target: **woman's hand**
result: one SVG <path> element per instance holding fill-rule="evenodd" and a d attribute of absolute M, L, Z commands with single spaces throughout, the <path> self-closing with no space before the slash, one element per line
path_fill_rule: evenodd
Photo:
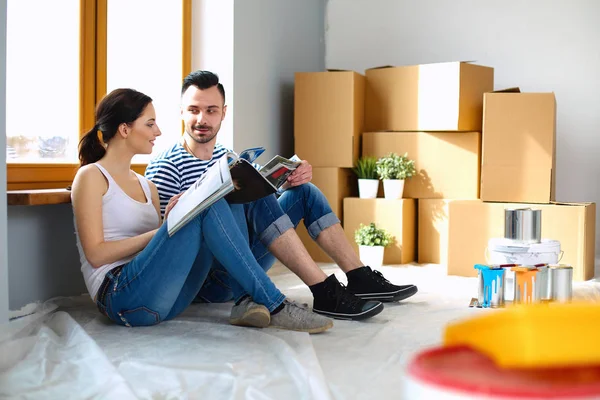
<path fill-rule="evenodd" d="M 182 192 L 172 197 L 166 207 L 165 212 L 164 219 L 162 220 L 166 220 L 169 213 L 173 207 L 177 204 L 178 200 L 184 192 Z"/>

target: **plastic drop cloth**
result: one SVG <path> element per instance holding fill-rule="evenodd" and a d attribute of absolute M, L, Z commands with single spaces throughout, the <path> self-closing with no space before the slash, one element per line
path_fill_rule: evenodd
<path fill-rule="evenodd" d="M 146 328 L 126 328 L 114 325 L 98 312 L 88 297 L 54 299 L 39 307 L 34 315 L 15 320 L 0 330 L 0 398 L 39 399 L 334 399 L 374 399 L 401 398 L 404 370 L 412 356 L 425 348 L 440 344 L 444 326 L 450 321 L 492 311 L 467 307 L 470 299 L 477 294 L 475 278 L 447 277 L 439 266 L 384 267 L 381 272 L 392 281 L 417 283 L 420 292 L 406 301 L 396 304 L 388 304 L 381 314 L 364 322 L 336 321 L 332 330 L 316 335 L 271 329 L 237 328 L 228 324 L 231 304 L 193 305 L 176 320 Z M 291 299 L 312 303 L 310 291 L 292 273 L 273 274 L 274 283 Z M 598 283 L 587 283 L 577 286 L 576 297 L 600 298 Z M 326 273 L 335 273 L 343 283 L 344 273 L 326 266 Z"/>

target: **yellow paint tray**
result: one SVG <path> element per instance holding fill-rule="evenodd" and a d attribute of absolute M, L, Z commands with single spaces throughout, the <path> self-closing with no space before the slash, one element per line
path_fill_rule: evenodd
<path fill-rule="evenodd" d="M 499 367 L 512 368 L 533 368 L 596 365 L 600 365 L 600 303 L 573 303 L 567 304 L 549 303 L 545 304 L 517 305 L 501 310 L 495 310 L 488 314 L 448 325 L 445 331 L 444 346 L 465 345 L 477 350 L 493 359 Z"/>

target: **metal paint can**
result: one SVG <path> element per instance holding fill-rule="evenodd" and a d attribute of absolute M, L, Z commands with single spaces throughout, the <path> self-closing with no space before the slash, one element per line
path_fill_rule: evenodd
<path fill-rule="evenodd" d="M 478 296 L 477 298 L 480 305 L 483 305 L 484 301 L 484 289 L 483 274 L 481 269 L 478 269 Z"/>
<path fill-rule="evenodd" d="M 570 265 L 562 264 L 550 266 L 551 286 L 551 299 L 558 302 L 570 302 L 572 298 L 572 288 L 573 270 Z"/>
<path fill-rule="evenodd" d="M 516 288 L 515 281 L 515 272 L 511 270 L 512 265 L 509 267 L 504 267 L 504 301 L 514 301 L 515 297 Z"/>
<path fill-rule="evenodd" d="M 530 208 L 520 208 L 518 209 L 505 209 L 505 238 L 514 240 L 525 243 L 541 243 L 541 210 L 534 210 Z"/>
<path fill-rule="evenodd" d="M 498 266 L 491 266 L 480 264 L 476 264 L 474 268 L 478 270 L 478 300 L 481 307 L 486 308 L 492 307 L 493 308 L 504 306 L 504 269 Z"/>
<path fill-rule="evenodd" d="M 522 265 L 524 266 L 512 267 L 511 270 L 515 272 L 515 296 L 514 303 L 520 303 L 524 304 L 538 302 L 540 299 L 538 290 L 536 290 L 536 281 L 538 270 L 535 266 L 530 266 Z"/>
<path fill-rule="evenodd" d="M 503 307 L 505 303 L 504 298 L 504 274 L 505 270 L 502 268 L 492 268 L 488 270 L 483 270 L 484 292 L 484 298 L 491 308 Z"/>
<path fill-rule="evenodd" d="M 549 300 L 552 298 L 551 293 L 551 288 L 549 285 L 549 269 L 547 265 L 542 266 L 537 266 L 538 273 L 536 274 L 535 287 L 536 285 L 537 298 L 540 300 Z"/>

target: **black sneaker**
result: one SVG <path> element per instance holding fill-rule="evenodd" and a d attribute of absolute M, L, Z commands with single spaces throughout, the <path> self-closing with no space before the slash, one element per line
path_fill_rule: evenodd
<path fill-rule="evenodd" d="M 395 285 L 390 282 L 377 270 L 372 270 L 369 266 L 365 266 L 352 271 L 348 275 L 348 289 L 358 297 L 367 300 L 377 300 L 385 302 L 393 302 L 403 300 L 412 296 L 418 292 L 418 288 L 414 285 Z"/>
<path fill-rule="evenodd" d="M 380 313 L 384 307 L 382 303 L 378 301 L 364 300 L 350 293 L 346 287 L 338 281 L 336 277 L 332 274 L 323 282 L 322 290 L 314 294 L 313 312 L 320 314 L 336 319 L 351 320 L 361 320 L 369 318 Z"/>

